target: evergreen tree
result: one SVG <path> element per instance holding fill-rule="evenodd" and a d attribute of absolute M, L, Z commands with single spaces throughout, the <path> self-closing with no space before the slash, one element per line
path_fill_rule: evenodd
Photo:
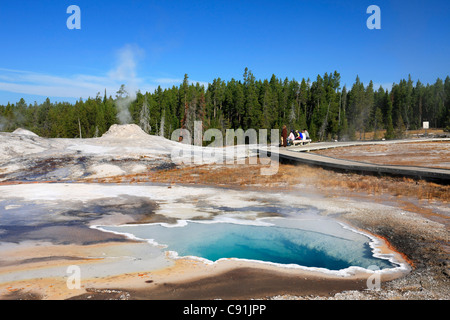
<path fill-rule="evenodd" d="M 385 139 L 392 139 L 395 137 L 393 124 L 392 115 L 393 106 L 392 99 L 387 90 L 386 89 L 385 99 L 387 108 L 386 119 L 386 128 Z"/>
<path fill-rule="evenodd" d="M 372 129 L 370 125 L 371 123 L 370 118 L 370 114 L 376 114 L 376 109 L 374 112 L 374 96 L 373 83 L 371 80 L 369 84 L 366 88 L 365 91 L 364 102 L 361 115 L 363 124 L 362 123 L 363 135 L 363 140 L 365 140 L 365 133 L 366 131 L 370 131 Z"/>
<path fill-rule="evenodd" d="M 444 120 L 443 120 L 445 128 L 443 129 L 447 132 L 450 132 L 450 78 L 448 75 L 445 80 L 444 86 L 445 94 L 445 101 Z"/>
<path fill-rule="evenodd" d="M 24 99 L 0 106 L 0 130 L 12 131 L 19 127 L 26 128 L 44 137 L 88 138 L 100 136 L 123 117 L 123 112 L 131 114 L 131 122 L 140 125 L 145 131 L 170 138 L 172 131 L 181 127 L 193 130 L 194 121 L 202 121 L 204 131 L 208 128 L 229 129 L 241 129 L 280 128 L 284 123 L 292 129 L 308 129 L 312 138 L 321 140 L 340 139 L 356 139 L 356 131 L 363 140 L 366 131 L 375 131 L 374 139 L 378 138 L 380 129 L 386 129 L 385 138 L 390 139 L 403 136 L 406 130 L 421 128 L 423 121 L 429 121 L 431 126 L 450 129 L 450 76 L 443 81 L 438 78 L 434 84 L 422 84 L 419 80 L 414 84 L 410 76 L 393 84 L 390 90 L 380 88 L 375 92 L 371 80 L 366 88 L 358 76 L 349 91 L 346 87 L 340 88 L 340 74 L 336 71 L 317 76 L 314 82 L 304 78 L 300 81 L 277 78 L 274 73 L 269 79 L 256 80 L 250 69 L 245 68 L 242 81 L 231 80 L 227 82 L 218 77 L 206 88 L 198 84 L 190 84 L 186 73 L 182 84 L 164 89 L 159 87 L 153 92 L 137 92 L 135 101 L 127 101 L 129 96 L 123 84 L 116 93 L 115 98 L 108 96 L 106 90 L 102 97 L 99 92 L 95 98 L 79 99 L 75 103 L 53 102 L 48 98 L 43 102 L 27 105 Z M 121 104 L 127 99 L 126 109 Z"/>
<path fill-rule="evenodd" d="M 262 128 L 262 114 L 259 102 L 259 91 L 256 84 L 255 78 L 251 71 L 250 72 L 246 67 L 244 75 L 244 83 L 245 105 L 245 109 L 244 130 L 247 130 L 249 128 Z"/>

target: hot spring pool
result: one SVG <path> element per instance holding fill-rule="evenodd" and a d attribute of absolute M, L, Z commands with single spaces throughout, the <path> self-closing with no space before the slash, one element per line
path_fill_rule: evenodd
<path fill-rule="evenodd" d="M 351 229 L 334 220 L 326 219 L 312 219 L 267 218 L 253 221 L 236 219 L 232 221 L 195 221 L 181 220 L 177 225 L 159 224 L 109 226 L 97 227 L 105 231 L 124 234 L 133 238 L 144 239 L 155 245 L 161 246 L 161 250 L 169 251 L 179 257 L 192 256 L 212 262 L 225 258 L 233 258 L 257 261 L 295 267 L 323 268 L 330 270 L 342 270 L 351 267 L 359 267 L 367 269 L 381 269 L 394 268 L 399 266 L 391 261 L 390 257 L 375 253 L 373 239 L 366 235 Z"/>

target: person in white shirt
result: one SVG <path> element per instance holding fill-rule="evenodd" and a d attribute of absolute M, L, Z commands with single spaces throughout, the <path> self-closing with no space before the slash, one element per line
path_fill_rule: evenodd
<path fill-rule="evenodd" d="M 306 138 L 304 139 L 310 139 L 310 137 L 308 132 L 305 128 L 303 131 L 304 134 L 302 135 Z"/>

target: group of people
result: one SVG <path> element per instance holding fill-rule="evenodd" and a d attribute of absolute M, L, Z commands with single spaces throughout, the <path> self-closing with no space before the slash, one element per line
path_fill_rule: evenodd
<path fill-rule="evenodd" d="M 285 125 L 284 125 L 282 129 L 281 140 L 281 146 L 286 147 L 289 145 L 293 144 L 294 139 L 295 140 L 305 140 L 310 139 L 308 131 L 304 129 L 300 132 L 297 130 L 291 130 L 289 136 L 287 134 L 287 129 Z"/>

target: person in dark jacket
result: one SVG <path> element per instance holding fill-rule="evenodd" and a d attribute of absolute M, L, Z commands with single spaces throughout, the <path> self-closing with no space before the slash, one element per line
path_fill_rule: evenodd
<path fill-rule="evenodd" d="M 282 135 L 281 133 L 282 141 L 282 145 L 283 147 L 287 147 L 287 132 L 286 125 L 283 125 L 282 130 Z"/>

